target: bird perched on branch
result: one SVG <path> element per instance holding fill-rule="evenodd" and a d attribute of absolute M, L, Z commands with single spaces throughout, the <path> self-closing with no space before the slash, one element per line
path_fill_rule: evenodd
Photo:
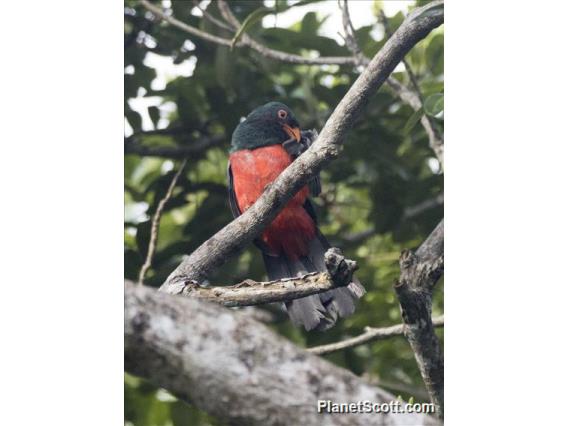
<path fill-rule="evenodd" d="M 275 180 L 284 169 L 312 143 L 314 132 L 301 132 L 298 122 L 289 108 L 280 102 L 270 102 L 253 110 L 237 127 L 232 136 L 231 151 L 228 168 L 229 198 L 232 213 L 235 218 L 249 208 L 262 194 L 266 186 Z M 311 272 L 326 272 L 324 255 L 330 245 L 317 227 L 317 221 L 314 209 L 308 197 L 319 195 L 320 187 L 319 178 L 315 177 L 309 184 L 298 191 L 255 242 L 261 250 L 269 279 L 274 280 L 304 275 Z M 290 301 L 285 304 L 289 316 L 296 325 L 302 325 L 308 330 L 325 330 L 333 326 L 339 317 L 344 317 L 354 313 L 355 301 L 366 292 L 355 277 L 348 286 Z"/>

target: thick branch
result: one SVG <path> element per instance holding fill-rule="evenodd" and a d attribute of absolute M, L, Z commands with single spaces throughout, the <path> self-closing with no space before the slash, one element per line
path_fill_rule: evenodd
<path fill-rule="evenodd" d="M 315 143 L 283 172 L 265 191 L 255 204 L 242 215 L 226 226 L 204 243 L 181 263 L 162 286 L 160 290 L 179 295 L 184 286 L 184 282 L 194 280 L 199 282 L 206 277 L 208 273 L 218 267 L 256 237 L 276 216 L 297 191 L 301 188 L 326 165 L 339 155 L 339 150 L 348 131 L 352 126 L 364 107 L 408 51 L 432 30 L 443 23 L 443 2 L 433 2 L 412 12 L 364 70 L 331 115 Z"/>
<path fill-rule="evenodd" d="M 381 404 L 396 401 L 395 396 L 362 380 L 351 373 L 299 348 L 246 315 L 194 299 L 173 297 L 159 293 L 150 288 L 126 284 L 125 289 L 125 367 L 128 372 L 145 378 L 211 414 L 228 424 L 273 426 L 280 425 L 389 425 L 432 425 L 438 423 L 432 418 L 423 414 L 391 413 L 347 414 L 333 415 L 317 412 L 317 400 L 345 403 L 364 401 Z"/>
<path fill-rule="evenodd" d="M 228 307 L 250 306 L 276 302 L 288 301 L 327 291 L 334 288 L 348 285 L 352 280 L 353 273 L 357 266 L 355 262 L 345 258 L 336 248 L 327 251 L 325 255 L 325 262 L 329 272 L 321 273 L 312 273 L 302 276 L 267 282 L 258 282 L 247 280 L 234 286 L 214 287 L 202 287 L 196 282 L 186 282 L 180 295 L 182 295 L 218 303 Z"/>
<path fill-rule="evenodd" d="M 366 331 L 362 334 L 358 336 L 338 342 L 314 347 L 308 349 L 309 352 L 319 355 L 326 354 L 353 347 L 372 342 L 386 339 L 391 337 L 404 335 L 404 324 L 398 324 L 393 326 L 378 328 L 366 327 Z M 433 327 L 440 327 L 444 325 L 444 320 L 443 316 L 432 319 Z"/>
<path fill-rule="evenodd" d="M 402 316 L 405 327 L 404 332 L 414 352 L 416 360 L 425 384 L 432 401 L 437 407 L 437 411 L 443 418 L 444 378 L 443 353 L 438 339 L 435 334 L 431 318 L 432 292 L 434 286 L 443 273 L 443 238 L 444 234 L 443 219 L 415 253 L 405 250 L 400 257 L 401 276 L 395 286 L 395 290 L 400 302 Z"/>

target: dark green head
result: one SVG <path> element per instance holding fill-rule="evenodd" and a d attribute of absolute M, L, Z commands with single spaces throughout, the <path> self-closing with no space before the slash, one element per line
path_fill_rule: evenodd
<path fill-rule="evenodd" d="M 246 149 L 254 149 L 264 146 L 280 144 L 293 137 L 298 143 L 300 140 L 300 131 L 298 122 L 289 108 L 284 104 L 277 102 L 270 102 L 255 109 L 248 115 L 244 121 L 239 124 L 233 133 L 231 145 L 231 152 Z"/>

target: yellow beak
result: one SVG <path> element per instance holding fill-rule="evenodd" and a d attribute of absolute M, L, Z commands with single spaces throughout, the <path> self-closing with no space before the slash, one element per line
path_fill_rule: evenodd
<path fill-rule="evenodd" d="M 301 138 L 301 133 L 300 129 L 296 127 L 292 127 L 284 123 L 283 127 L 284 131 L 291 137 L 292 137 L 298 142 L 300 142 Z"/>

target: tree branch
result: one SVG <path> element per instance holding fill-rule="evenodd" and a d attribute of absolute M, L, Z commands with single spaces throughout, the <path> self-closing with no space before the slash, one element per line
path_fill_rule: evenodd
<path fill-rule="evenodd" d="M 151 222 L 150 241 L 149 240 L 147 255 L 145 261 L 140 270 L 137 283 L 138 285 L 142 285 L 146 272 L 150 268 L 155 252 L 157 245 L 159 226 L 164 207 L 171 197 L 174 189 L 181 174 L 185 167 L 187 161 L 185 158 L 180 165 L 178 170 L 173 177 L 165 195 L 159 202 Z"/>
<path fill-rule="evenodd" d="M 216 18 L 212 15 L 205 9 L 203 9 L 200 5 L 200 0 L 194 0 L 193 2 L 195 7 L 199 9 L 203 15 L 204 18 L 208 20 L 215 25 L 220 28 L 231 31 L 233 30 L 232 26 L 231 26 L 224 22 Z"/>
<path fill-rule="evenodd" d="M 387 81 L 388 86 L 406 103 L 412 107 L 416 112 L 423 107 L 423 97 L 416 77 L 408 61 L 404 58 L 402 61 L 405 67 L 406 72 L 413 88 L 412 90 L 405 86 L 393 77 L 390 77 Z M 424 113 L 420 119 L 420 121 L 428 136 L 430 146 L 440 163 L 442 170 L 444 169 L 444 143 L 443 138 L 439 133 L 434 125 L 433 118 Z M 390 35 L 388 20 L 383 10 L 380 10 L 381 20 L 386 34 Z"/>
<path fill-rule="evenodd" d="M 244 34 L 234 47 L 242 47 L 247 46 L 258 52 L 266 57 L 288 63 L 312 65 L 320 65 L 331 64 L 342 65 L 355 64 L 354 59 L 350 57 L 330 57 L 308 58 L 268 48 L 252 39 L 248 35 Z M 211 42 L 229 47 L 232 47 L 232 40 L 216 36 L 193 27 L 178 20 L 174 17 L 166 14 L 162 9 L 146 0 L 141 0 L 141 4 L 155 15 L 172 25 L 195 36 Z M 220 9 L 225 6 L 228 10 L 226 3 L 219 0 L 218 5 Z M 236 27 L 233 25 L 234 30 L 240 26 L 240 22 Z"/>
<path fill-rule="evenodd" d="M 409 219 L 419 215 L 424 212 L 432 208 L 440 206 L 444 204 L 444 194 L 442 193 L 434 197 L 423 201 L 422 202 L 404 209 L 403 216 L 404 219 Z"/>
<path fill-rule="evenodd" d="M 443 205 L 444 201 L 444 195 L 441 193 L 434 197 L 423 201 L 413 206 L 406 207 L 403 212 L 402 219 L 407 220 L 419 215 L 432 208 Z M 341 238 L 351 245 L 357 244 L 376 234 L 375 226 L 370 226 L 370 227 L 361 231 L 343 234 Z"/>
<path fill-rule="evenodd" d="M 161 19 L 178 28 L 195 36 L 211 42 L 230 47 L 231 45 L 231 40 L 216 36 L 204 31 L 202 31 L 183 22 L 178 20 L 174 17 L 167 14 L 158 6 L 151 3 L 147 0 L 141 0 L 141 4 L 148 10 Z"/>
<path fill-rule="evenodd" d="M 174 146 L 143 146 L 134 135 L 125 139 L 124 151 L 125 155 L 132 154 L 142 156 L 154 156 L 172 159 L 182 159 L 201 154 L 212 147 L 220 145 L 227 140 L 224 135 L 209 136 L 211 137 L 204 136 L 198 140 L 187 144 Z"/>
<path fill-rule="evenodd" d="M 362 54 L 354 35 L 354 30 L 350 18 L 347 4 L 347 0 L 344 1 L 342 8 L 346 46 L 353 53 L 353 57 L 330 57 L 308 58 L 268 48 L 244 33 L 234 47 L 249 47 L 266 57 L 288 63 L 311 65 L 348 65 L 367 66 L 371 61 Z M 141 4 L 155 15 L 176 27 L 193 35 L 218 44 L 231 47 L 232 40 L 213 35 L 190 26 L 165 13 L 163 10 L 146 0 L 142 0 Z M 417 90 L 411 90 L 391 76 L 387 80 L 387 84 L 403 101 L 407 103 L 416 111 L 422 107 L 421 95 L 414 75 L 407 61 L 402 59 L 409 74 L 411 81 Z M 443 138 L 433 125 L 431 117 L 424 114 L 420 120 L 428 136 L 431 148 L 435 153 L 443 170 L 444 164 L 444 151 Z M 227 3 L 223 0 L 218 0 L 217 4 L 222 15 L 233 29 L 237 30 L 241 24 L 231 11 Z M 212 17 L 208 17 L 204 14 L 207 19 L 213 18 L 216 25 L 227 29 L 227 25 Z M 165 155 L 156 154 L 160 156 L 173 157 L 167 150 Z M 385 32 L 390 35 L 388 27 L 385 23 Z M 436 7 L 443 3 L 437 0 Z M 435 8 L 431 6 L 435 13 Z"/>
<path fill-rule="evenodd" d="M 355 59 L 350 57 L 329 57 L 309 58 L 276 50 L 269 48 L 258 42 L 245 33 L 242 36 L 240 42 L 244 45 L 249 47 L 266 57 L 288 63 L 310 65 L 356 65 Z M 227 2 L 223 0 L 218 0 L 217 4 L 221 14 L 225 19 L 236 30 L 242 25 L 231 11 Z"/>
<path fill-rule="evenodd" d="M 143 377 L 168 390 L 178 397 L 213 415 L 228 424 L 273 426 L 286 424 L 351 426 L 396 425 L 436 425 L 436 420 L 423 414 L 411 414 L 402 412 L 331 415 L 317 412 L 318 400 L 345 403 L 368 401 L 378 404 L 396 402 L 395 396 L 362 380 L 350 372 L 306 352 L 246 315 L 194 299 L 171 297 L 147 287 L 125 284 L 125 368 L 129 373 Z"/>
<path fill-rule="evenodd" d="M 300 277 L 295 277 L 267 282 L 258 282 L 251 280 L 247 280 L 232 286 L 203 287 L 194 281 L 186 281 L 180 294 L 182 295 L 218 303 L 228 307 L 250 306 L 278 302 L 288 301 L 327 291 L 334 288 L 348 285 L 352 280 L 352 275 L 357 266 L 355 262 L 345 258 L 337 248 L 327 250 L 324 257 L 328 272 L 322 273 L 310 273 Z"/>
<path fill-rule="evenodd" d="M 348 0 L 343 0 L 343 5 L 341 4 L 341 0 L 337 0 L 342 13 L 342 21 L 345 35 L 344 39 L 346 45 L 353 55 L 353 57 L 357 65 L 362 67 L 366 66 L 369 62 L 368 58 L 364 56 L 360 48 L 355 35 L 355 31 L 350 17 L 348 6 Z"/>
<path fill-rule="evenodd" d="M 308 352 L 318 355 L 326 354 L 353 347 L 372 342 L 386 339 L 391 337 L 404 335 L 404 324 L 398 324 L 393 326 L 378 328 L 366 327 L 365 332 L 358 336 L 339 342 L 308 348 Z M 440 327 L 444 325 L 444 319 L 442 315 L 431 320 L 434 326 L 435 327 Z"/>
<path fill-rule="evenodd" d="M 429 143 L 431 148 L 434 152 L 443 170 L 444 164 L 444 143 L 443 138 L 435 128 L 431 121 L 433 119 L 424 113 L 420 120 L 421 124 L 425 130 L 429 139 Z M 389 77 L 387 84 L 391 89 L 401 100 L 409 105 L 416 111 L 423 107 L 422 101 L 419 95 L 401 83 L 393 77 Z"/>
<path fill-rule="evenodd" d="M 331 115 L 315 143 L 286 169 L 264 192 L 262 196 L 242 215 L 219 231 L 191 254 L 172 273 L 159 290 L 178 295 L 183 289 L 186 281 L 202 281 L 209 273 L 247 245 L 269 224 L 292 197 L 302 187 L 327 164 L 339 155 L 339 150 L 348 131 L 365 106 L 407 52 L 433 29 L 443 23 L 443 2 L 435 1 L 415 10 L 410 14 L 360 75 Z"/>
<path fill-rule="evenodd" d="M 434 286 L 443 273 L 443 241 L 444 233 L 443 219 L 415 253 L 408 250 L 402 253 L 400 259 L 401 275 L 394 287 L 400 303 L 403 321 L 405 325 L 404 332 L 413 351 L 427 390 L 432 401 L 437 407 L 436 411 L 443 419 L 444 379 L 443 353 L 438 339 L 434 332 L 433 324 L 431 318 L 432 293 Z"/>

